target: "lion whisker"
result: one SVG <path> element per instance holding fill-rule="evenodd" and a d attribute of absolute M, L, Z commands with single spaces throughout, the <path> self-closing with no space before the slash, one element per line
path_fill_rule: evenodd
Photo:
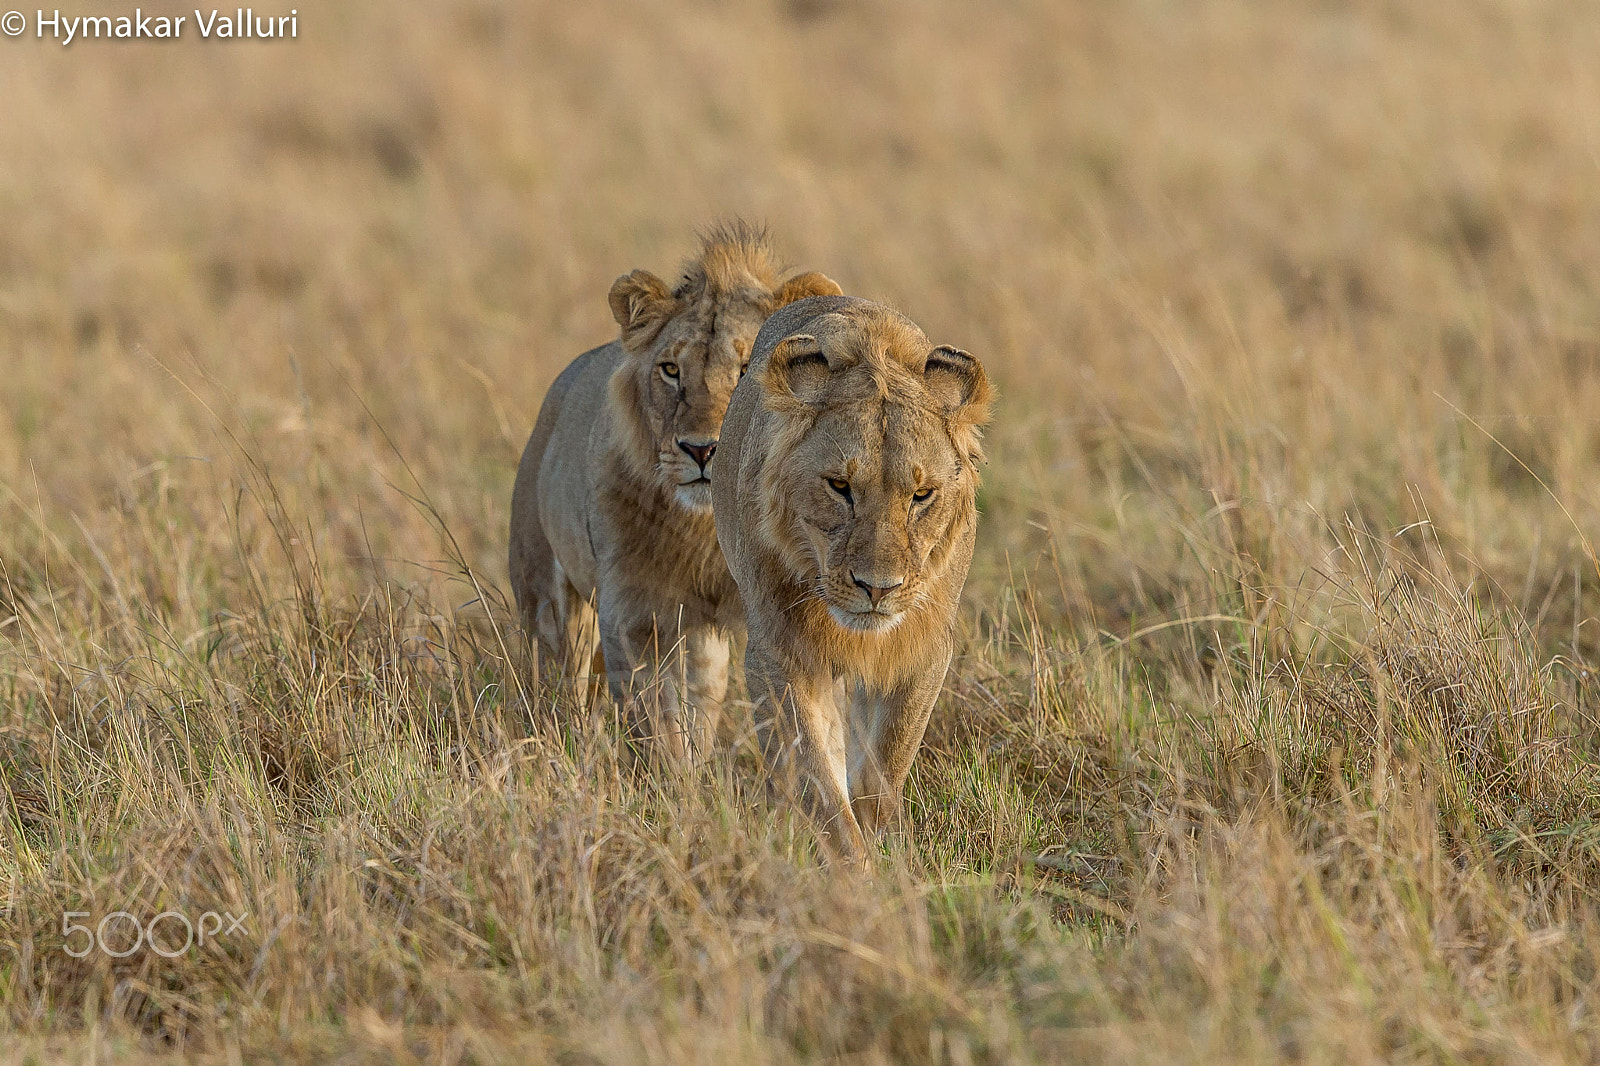
<path fill-rule="evenodd" d="M 820 599 L 824 598 L 825 587 L 819 583 L 815 588 L 809 589 L 801 594 L 797 599 L 782 609 L 781 613 L 786 613 L 810 598 L 815 598 Z"/>

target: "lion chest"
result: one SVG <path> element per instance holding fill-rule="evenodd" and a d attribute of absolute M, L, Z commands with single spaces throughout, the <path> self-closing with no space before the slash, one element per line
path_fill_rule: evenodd
<path fill-rule="evenodd" d="M 690 511 L 671 502 L 662 493 L 640 494 L 636 486 L 614 485 L 600 492 L 600 522 L 595 545 L 602 581 L 611 585 L 637 608 L 658 615 L 681 615 L 684 625 L 719 623 L 731 607 L 738 608 L 737 592 L 717 542 L 714 521 L 710 511 Z"/>

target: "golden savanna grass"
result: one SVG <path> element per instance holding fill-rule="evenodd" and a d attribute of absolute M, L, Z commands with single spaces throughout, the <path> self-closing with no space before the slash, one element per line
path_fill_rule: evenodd
<path fill-rule="evenodd" d="M 299 41 L 253 45 L 0 42 L 0 1061 L 666 1061 L 1591 1062 L 1600 1057 L 1600 627 L 1600 291 L 1600 7 L 1552 0 L 965 4 L 903 0 L 556 4 L 371 2 L 301 5 Z M 763 803 L 746 734 L 703 779 L 665 782 L 629 773 L 610 726 L 566 729 L 533 677 L 504 589 L 507 513 L 515 464 L 545 386 L 573 355 L 614 335 L 606 287 L 634 266 L 669 272 L 702 226 L 733 214 L 768 223 L 790 261 L 906 311 L 934 338 L 978 354 L 1000 392 L 959 652 L 908 789 L 907 818 L 867 874 L 822 866 L 808 827 Z M 62 913 L 248 911 L 248 930 L 174 958 L 66 954 Z"/>

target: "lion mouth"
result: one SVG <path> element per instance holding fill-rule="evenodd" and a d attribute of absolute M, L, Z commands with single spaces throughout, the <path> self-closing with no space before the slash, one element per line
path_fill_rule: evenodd
<path fill-rule="evenodd" d="M 904 616 L 904 611 L 882 611 L 878 610 L 856 611 L 831 606 L 827 609 L 835 622 L 844 628 L 858 632 L 884 633 L 898 625 Z"/>
<path fill-rule="evenodd" d="M 711 481 L 704 476 L 691 481 L 677 483 L 674 488 L 673 497 L 678 506 L 690 512 L 698 514 L 709 512 L 711 508 Z"/>

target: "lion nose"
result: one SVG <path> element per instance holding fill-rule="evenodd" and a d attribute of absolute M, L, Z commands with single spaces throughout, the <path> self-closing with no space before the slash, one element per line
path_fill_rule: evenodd
<path fill-rule="evenodd" d="M 698 464 L 703 474 L 717 448 L 717 441 L 713 441 L 703 444 L 693 444 L 679 439 L 678 444 L 679 448 L 691 457 Z"/>
<path fill-rule="evenodd" d="M 881 599 L 905 583 L 903 577 L 890 580 L 876 579 L 872 581 L 868 581 L 857 575 L 852 571 L 850 575 L 852 582 L 868 596 L 872 605 L 876 607 Z"/>

